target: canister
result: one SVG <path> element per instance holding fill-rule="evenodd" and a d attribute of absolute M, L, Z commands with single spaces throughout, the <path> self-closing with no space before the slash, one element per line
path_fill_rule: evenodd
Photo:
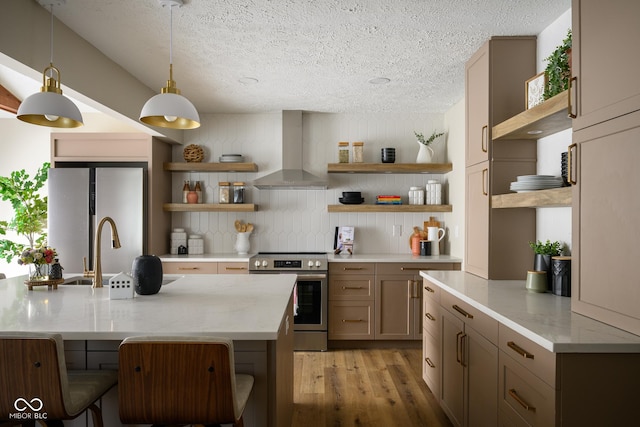
<path fill-rule="evenodd" d="M 338 162 L 341 163 L 349 163 L 349 142 L 339 142 L 338 145 Z"/>
<path fill-rule="evenodd" d="M 230 203 L 230 183 L 228 182 L 219 182 L 219 203 L 222 204 L 226 204 Z"/>
<path fill-rule="evenodd" d="M 233 203 L 235 204 L 239 204 L 244 203 L 245 193 L 245 186 L 244 182 L 234 182 L 233 185 Z"/>
<path fill-rule="evenodd" d="M 552 291 L 555 295 L 569 297 L 571 296 L 571 256 L 554 256 L 552 259 Z"/>
<path fill-rule="evenodd" d="M 364 142 L 353 142 L 353 162 L 356 163 L 362 163 L 363 161 L 363 156 Z"/>
<path fill-rule="evenodd" d="M 194 255 L 200 255 L 204 253 L 204 242 L 202 236 L 194 234 L 189 236 L 188 243 L 188 250 L 189 254 Z"/>

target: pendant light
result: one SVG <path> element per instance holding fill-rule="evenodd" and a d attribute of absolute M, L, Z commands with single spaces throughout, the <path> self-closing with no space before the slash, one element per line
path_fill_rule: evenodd
<path fill-rule="evenodd" d="M 20 105 L 17 112 L 17 118 L 25 122 L 38 125 L 61 128 L 75 128 L 83 125 L 83 118 L 77 106 L 69 99 L 63 95 L 60 87 L 61 83 L 60 70 L 53 65 L 53 27 L 54 21 L 53 6 L 64 4 L 66 0 L 39 0 L 41 5 L 50 7 L 51 20 L 50 49 L 50 65 L 43 70 L 43 85 L 40 92 L 27 97 Z"/>
<path fill-rule="evenodd" d="M 163 7 L 168 6 L 170 10 L 170 50 L 169 79 L 166 86 L 161 89 L 161 94 L 155 95 L 145 103 L 141 111 L 140 120 L 144 123 L 155 126 L 176 129 L 194 129 L 200 127 L 200 121 L 198 113 L 196 109 L 188 99 L 182 96 L 173 79 L 172 46 L 172 25 L 173 7 L 181 7 L 183 4 L 183 0 L 158 0 Z"/>

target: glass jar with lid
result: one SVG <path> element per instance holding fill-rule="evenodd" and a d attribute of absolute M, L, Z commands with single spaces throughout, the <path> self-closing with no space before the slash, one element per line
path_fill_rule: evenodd
<path fill-rule="evenodd" d="M 235 204 L 239 204 L 244 203 L 245 191 L 245 186 L 244 182 L 234 182 L 233 185 L 233 203 Z"/>
<path fill-rule="evenodd" d="M 219 203 L 222 204 L 226 204 L 230 203 L 230 183 L 228 182 L 219 182 Z"/>
<path fill-rule="evenodd" d="M 338 145 L 338 162 L 341 163 L 349 163 L 349 142 L 339 142 Z"/>
<path fill-rule="evenodd" d="M 353 162 L 356 163 L 362 163 L 363 161 L 363 150 L 364 142 L 353 142 Z"/>

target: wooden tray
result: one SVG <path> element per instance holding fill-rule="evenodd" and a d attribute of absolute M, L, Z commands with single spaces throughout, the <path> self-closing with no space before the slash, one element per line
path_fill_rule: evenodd
<path fill-rule="evenodd" d="M 49 279 L 51 280 L 33 281 L 25 280 L 24 283 L 28 288 L 28 290 L 33 290 L 34 285 L 35 286 L 48 286 L 49 289 L 57 289 L 58 285 L 64 282 L 64 279 Z"/>

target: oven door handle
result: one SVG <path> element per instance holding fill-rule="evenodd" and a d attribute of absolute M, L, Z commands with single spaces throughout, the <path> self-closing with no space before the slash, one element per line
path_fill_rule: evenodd
<path fill-rule="evenodd" d="M 298 279 L 307 280 L 311 280 L 326 279 L 328 275 L 324 274 L 298 274 Z"/>

